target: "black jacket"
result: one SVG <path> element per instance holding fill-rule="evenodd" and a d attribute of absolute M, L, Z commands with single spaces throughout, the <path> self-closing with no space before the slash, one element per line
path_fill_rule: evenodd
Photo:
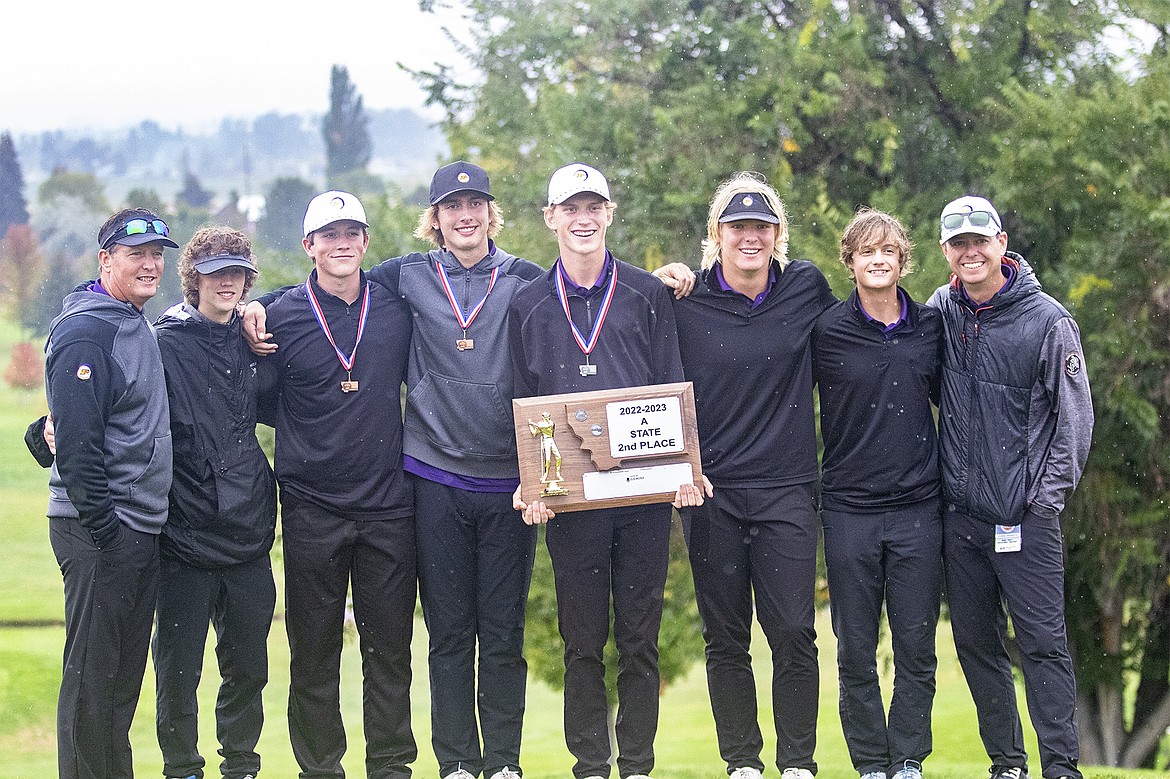
<path fill-rule="evenodd" d="M 278 388 L 275 465 L 283 504 L 291 498 L 309 502 L 338 516 L 356 520 L 388 520 L 412 516 L 413 497 L 402 468 L 402 423 L 400 393 L 405 378 L 413 320 L 406 304 L 381 285 L 370 284 L 368 319 L 349 375 L 314 315 L 303 283 L 291 290 L 268 308 L 268 328 L 280 350 L 260 363 L 261 373 L 271 371 Z M 336 342 L 336 348 L 347 356 L 354 350 L 363 298 L 349 304 L 319 288 L 315 269 L 310 281 Z M 344 392 L 340 382 L 350 380 L 358 383 L 358 391 Z M 361 277 L 363 292 L 367 285 L 364 272 Z"/>
<path fill-rule="evenodd" d="M 931 401 L 937 403 L 943 330 L 940 312 L 905 297 L 907 312 L 905 324 L 888 334 L 864 316 L 856 290 L 847 299 L 823 313 L 814 326 L 812 340 L 814 375 L 818 386 L 824 447 L 822 471 L 822 504 L 826 509 L 858 513 L 885 511 L 937 496 L 940 490 L 936 423 Z"/>
<path fill-rule="evenodd" d="M 582 377 L 579 367 L 586 360 L 574 339 L 554 282 L 560 266 L 556 262 L 548 272 L 515 293 L 510 304 L 507 319 L 509 350 L 514 372 L 514 397 L 527 397 L 678 382 L 683 380 L 671 296 L 667 287 L 649 273 L 614 258 L 613 266 L 618 275 L 614 296 L 590 362 L 597 367 L 596 374 Z M 587 299 L 568 289 L 569 310 L 580 332 L 588 336 L 600 309 L 604 289 Z"/>
<path fill-rule="evenodd" d="M 239 318 L 225 325 L 214 323 L 183 303 L 166 311 L 155 325 L 164 366 L 170 409 L 170 426 L 174 449 L 174 471 L 168 520 L 162 531 L 160 553 L 197 567 L 213 567 L 249 561 L 267 553 L 273 544 L 276 512 L 274 476 L 256 437 L 257 399 L 260 388 L 256 360 L 241 337 Z"/>
<path fill-rule="evenodd" d="M 985 303 L 975 306 L 956 280 L 938 289 L 928 303 L 942 311 L 946 336 L 939 427 L 944 496 L 958 511 L 988 522 L 1010 525 L 1020 524 L 1026 511 L 1046 517 L 1059 515 L 1083 471 L 1091 442 L 1094 414 L 1078 327 L 1066 309 L 1043 291 L 1032 269 L 1019 255 L 1009 252 L 1003 261 L 1005 274 L 1014 272 L 1014 280 Z"/>
<path fill-rule="evenodd" d="M 812 390 L 813 384 L 809 338 L 817 316 L 836 301 L 822 273 L 810 261 L 792 260 L 783 271 L 773 260 L 775 281 L 766 298 L 753 309 L 745 295 L 720 289 L 713 267 L 703 271 L 692 295 L 674 302 L 685 377 L 693 382 L 704 473 L 716 487 L 752 488 L 789 486 L 817 481 L 817 454 Z"/>

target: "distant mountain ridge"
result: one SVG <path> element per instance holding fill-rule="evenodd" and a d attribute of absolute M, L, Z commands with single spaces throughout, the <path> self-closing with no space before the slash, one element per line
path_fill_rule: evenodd
<path fill-rule="evenodd" d="M 270 112 L 251 119 L 224 117 L 215 131 L 187 132 L 180 128 L 171 131 L 150 120 L 131 127 L 97 131 L 61 130 L 18 135 L 14 139 L 27 184 L 37 184 L 56 168 L 92 173 L 105 183 L 144 182 L 161 193 L 179 188 L 186 170 L 214 188 L 229 187 L 238 192 L 263 192 L 271 180 L 280 176 L 298 176 L 314 184 L 323 185 L 325 156 L 320 127 L 322 115 L 289 114 Z M 408 187 L 427 177 L 446 153 L 447 145 L 443 133 L 428 119 L 409 108 L 366 110 L 374 150 L 369 172 Z"/>

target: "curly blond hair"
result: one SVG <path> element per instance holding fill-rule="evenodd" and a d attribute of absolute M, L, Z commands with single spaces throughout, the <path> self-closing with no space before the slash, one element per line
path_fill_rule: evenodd
<path fill-rule="evenodd" d="M 219 254 L 231 254 L 247 258 L 255 265 L 250 239 L 242 232 L 236 229 L 224 226 L 205 226 L 196 231 L 182 249 L 179 260 L 178 269 L 184 301 L 190 306 L 199 308 L 199 275 L 194 266 L 197 260 Z M 246 297 L 258 274 L 257 272 L 245 269 L 243 297 Z"/>

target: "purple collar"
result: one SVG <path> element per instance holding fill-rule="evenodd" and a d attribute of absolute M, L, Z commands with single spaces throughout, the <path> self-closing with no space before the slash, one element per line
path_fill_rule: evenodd
<path fill-rule="evenodd" d="M 596 294 L 606 286 L 614 264 L 614 259 L 611 253 L 607 248 L 603 268 L 599 277 L 591 287 L 578 286 L 568 275 L 560 258 L 557 261 L 557 268 L 567 292 L 583 298 L 589 298 Z"/>
<path fill-rule="evenodd" d="M 897 287 L 896 292 L 900 305 L 900 314 L 898 320 L 892 323 L 888 324 L 881 322 L 870 315 L 865 309 L 859 295 L 857 300 L 858 308 L 865 320 L 882 331 L 887 334 L 895 332 L 908 324 L 908 313 L 909 309 L 907 296 L 901 288 Z"/>
<path fill-rule="evenodd" d="M 769 266 L 767 285 L 761 293 L 750 300 L 750 307 L 753 309 L 759 306 L 765 300 L 772 288 L 775 282 L 775 274 L 774 267 Z M 722 262 L 716 262 L 714 266 L 716 281 L 719 287 L 723 291 L 741 294 L 727 283 L 722 270 Z"/>

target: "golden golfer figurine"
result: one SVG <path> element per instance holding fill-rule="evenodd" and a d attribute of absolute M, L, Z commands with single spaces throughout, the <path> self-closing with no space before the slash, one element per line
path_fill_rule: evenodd
<path fill-rule="evenodd" d="M 544 411 L 539 422 L 528 421 L 530 431 L 533 436 L 541 435 L 541 453 L 542 473 L 541 482 L 548 485 L 540 492 L 541 497 L 562 496 L 569 494 L 567 490 L 558 485 L 562 478 L 560 471 L 561 455 L 554 439 L 555 425 L 550 416 L 550 412 Z M 550 473 L 554 475 L 550 480 Z"/>

